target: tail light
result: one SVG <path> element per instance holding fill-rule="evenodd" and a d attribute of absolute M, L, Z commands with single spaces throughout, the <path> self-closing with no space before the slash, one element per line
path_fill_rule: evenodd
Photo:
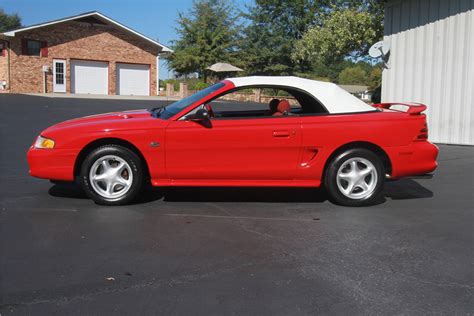
<path fill-rule="evenodd" d="M 426 121 L 423 126 L 423 128 L 421 128 L 418 134 L 415 139 L 417 141 L 424 141 L 428 139 L 428 127 Z"/>

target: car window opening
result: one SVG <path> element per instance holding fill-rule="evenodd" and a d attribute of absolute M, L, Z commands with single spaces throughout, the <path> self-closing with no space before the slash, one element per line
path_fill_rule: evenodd
<path fill-rule="evenodd" d="M 277 86 L 245 86 L 222 93 L 186 114 L 182 119 L 186 119 L 187 117 L 196 113 L 199 109 L 203 108 L 208 110 L 210 119 L 262 118 L 327 114 L 328 112 L 321 102 L 311 95 L 303 91 L 296 88 Z M 219 82 L 190 96 L 162 108 L 155 108 L 150 110 L 153 116 L 162 119 L 169 119 L 186 108 L 191 106 L 202 99 L 214 93 L 226 85 L 222 82 Z"/>
<path fill-rule="evenodd" d="M 226 119 L 249 118 L 280 117 L 302 115 L 311 115 L 327 113 L 327 111 L 321 103 L 313 97 L 308 94 L 297 89 L 282 87 L 244 87 L 239 89 L 235 89 L 227 92 L 207 103 L 206 108 L 211 113 L 211 119 Z"/>

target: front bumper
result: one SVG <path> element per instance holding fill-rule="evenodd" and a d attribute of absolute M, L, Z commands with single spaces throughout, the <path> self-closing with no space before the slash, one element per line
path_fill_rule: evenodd
<path fill-rule="evenodd" d="M 390 158 L 392 166 L 391 178 L 395 179 L 403 177 L 427 174 L 433 172 L 437 167 L 437 161 L 436 161 L 439 151 L 437 146 L 427 141 L 422 141 L 420 142 L 414 142 L 408 146 L 390 147 L 385 148 L 386 151 Z"/>
<path fill-rule="evenodd" d="M 29 167 L 29 174 L 34 177 L 53 180 L 74 181 L 74 167 L 76 158 L 78 154 L 76 150 L 64 149 L 38 149 L 31 146 L 27 153 L 27 159 Z"/>

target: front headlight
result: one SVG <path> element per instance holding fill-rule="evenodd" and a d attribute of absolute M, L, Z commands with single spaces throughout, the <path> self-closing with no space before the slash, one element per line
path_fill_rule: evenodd
<path fill-rule="evenodd" d="M 34 147 L 38 149 L 53 149 L 55 145 L 55 144 L 54 140 L 40 136 L 39 135 L 35 143 Z"/>

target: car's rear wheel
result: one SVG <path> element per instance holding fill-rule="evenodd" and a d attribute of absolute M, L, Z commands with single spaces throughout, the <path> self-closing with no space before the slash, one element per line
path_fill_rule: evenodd
<path fill-rule="evenodd" d="M 375 204 L 379 199 L 383 189 L 385 173 L 383 164 L 381 160 L 376 154 L 369 150 L 362 148 L 354 148 L 343 152 L 336 156 L 329 164 L 325 174 L 324 184 L 332 201 L 339 205 L 350 206 L 361 206 Z"/>
<path fill-rule="evenodd" d="M 126 204 L 133 200 L 140 191 L 143 183 L 143 168 L 139 157 L 131 150 L 122 146 L 114 145 L 106 145 L 93 150 L 86 158 L 82 164 L 80 181 L 81 185 L 88 196 L 98 204 L 105 205 L 121 205 Z"/>

